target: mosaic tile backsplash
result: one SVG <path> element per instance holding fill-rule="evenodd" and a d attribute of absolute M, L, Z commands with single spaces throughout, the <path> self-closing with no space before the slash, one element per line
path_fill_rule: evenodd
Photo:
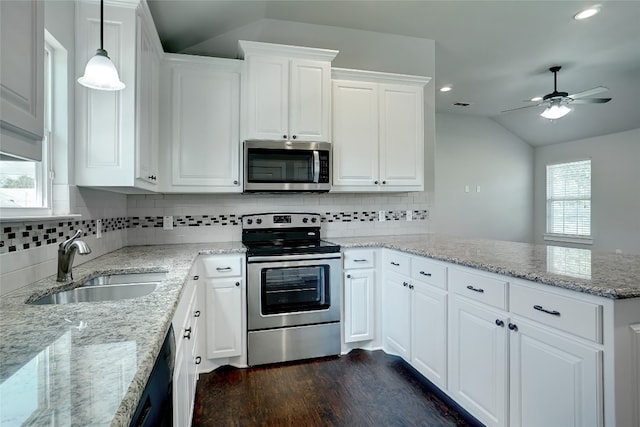
<path fill-rule="evenodd" d="M 56 221 L 37 223 L 9 223 L 1 225 L 2 231 L 0 239 L 0 253 L 15 252 L 46 245 L 58 244 L 71 236 L 79 229 L 83 230 L 83 237 L 96 235 L 97 220 Z M 173 227 L 208 227 L 241 226 L 241 215 L 231 214 L 220 214 L 218 215 L 196 215 L 174 216 L 173 221 Z M 129 217 L 105 218 L 102 222 L 102 233 L 108 233 L 116 230 L 146 228 L 163 228 L 163 216 L 149 216 L 139 217 L 133 216 Z M 322 212 L 322 223 L 330 223 L 375 222 L 379 221 L 378 211 L 354 211 L 352 212 Z M 406 221 L 406 210 L 392 211 L 385 211 L 385 221 Z M 429 219 L 429 211 L 425 209 L 412 210 L 412 221 L 424 221 Z"/>

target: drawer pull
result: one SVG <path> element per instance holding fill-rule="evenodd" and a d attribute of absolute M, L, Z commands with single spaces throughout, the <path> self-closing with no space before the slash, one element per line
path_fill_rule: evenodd
<path fill-rule="evenodd" d="M 555 310 L 548 310 L 543 307 L 539 305 L 535 305 L 532 307 L 536 310 L 552 315 L 556 316 L 560 316 L 561 314 L 561 313 Z"/>
<path fill-rule="evenodd" d="M 347 273 L 346 278 L 350 279 L 352 277 L 349 273 L 348 275 Z"/>
<path fill-rule="evenodd" d="M 365 259 L 354 259 L 354 262 L 367 262 L 367 260 Z"/>
<path fill-rule="evenodd" d="M 196 310 L 194 313 L 194 317 L 198 318 L 199 316 L 200 318 L 201 312 L 198 310 Z"/>
<path fill-rule="evenodd" d="M 191 334 L 192 330 L 191 327 L 189 327 L 185 329 L 183 336 L 183 338 L 189 339 L 191 338 Z"/>
<path fill-rule="evenodd" d="M 195 359 L 195 364 L 198 365 L 201 363 L 201 357 L 199 356 L 198 355 Z"/>
<path fill-rule="evenodd" d="M 230 271 L 233 269 L 230 267 L 217 267 L 216 270 L 221 272 L 224 271 Z"/>
<path fill-rule="evenodd" d="M 504 327 L 504 321 L 500 320 L 501 319 L 496 319 L 495 322 L 496 325 L 500 327 Z"/>
<path fill-rule="evenodd" d="M 413 284 L 409 284 L 409 289 L 414 289 L 414 285 Z"/>
<path fill-rule="evenodd" d="M 433 275 L 431 273 L 427 273 L 423 271 L 418 272 L 422 275 L 430 277 Z"/>
<path fill-rule="evenodd" d="M 469 285 L 468 284 L 467 289 L 471 290 L 475 292 L 482 293 L 484 293 L 484 289 L 480 288 L 476 288 L 471 285 Z"/>
<path fill-rule="evenodd" d="M 517 325 L 512 323 L 509 323 L 508 326 L 509 329 L 513 331 L 517 331 L 518 329 Z"/>
<path fill-rule="evenodd" d="M 197 275 L 196 274 L 193 278 L 193 280 L 199 280 L 199 276 Z"/>
<path fill-rule="evenodd" d="M 392 261 L 389 263 L 394 266 L 400 266 L 400 264 Z"/>
<path fill-rule="evenodd" d="M 403 286 L 406 287 L 410 285 L 406 282 L 403 282 Z"/>

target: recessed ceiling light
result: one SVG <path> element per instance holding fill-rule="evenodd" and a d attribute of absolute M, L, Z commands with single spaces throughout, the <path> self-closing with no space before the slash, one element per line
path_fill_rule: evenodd
<path fill-rule="evenodd" d="M 530 101 L 533 102 L 538 102 L 543 100 L 543 98 L 539 96 L 538 96 L 531 98 Z"/>
<path fill-rule="evenodd" d="M 582 20 L 587 19 L 597 14 L 600 10 L 599 6 L 593 6 L 591 7 L 583 10 L 575 14 L 574 17 L 575 20 Z"/>
<path fill-rule="evenodd" d="M 441 90 L 439 91 L 443 92 L 447 92 L 452 90 L 452 87 L 450 86 L 445 86 L 439 89 Z"/>

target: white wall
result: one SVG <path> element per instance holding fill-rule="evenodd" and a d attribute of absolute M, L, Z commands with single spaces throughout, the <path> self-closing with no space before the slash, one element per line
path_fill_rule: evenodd
<path fill-rule="evenodd" d="M 435 203 L 432 209 L 433 231 L 438 233 L 513 241 L 530 242 L 532 238 L 533 206 L 533 148 L 490 119 L 471 116 L 444 114 L 436 114 L 436 140 L 437 144 L 435 165 Z M 469 192 L 465 193 L 465 186 L 469 186 Z"/>
<path fill-rule="evenodd" d="M 592 159 L 592 227 L 593 245 L 581 246 L 601 251 L 614 251 L 618 249 L 625 253 L 640 254 L 640 128 L 634 130 L 543 147 L 535 148 L 535 192 L 534 239 L 536 243 L 542 243 L 546 225 L 546 165 L 585 159 Z"/>

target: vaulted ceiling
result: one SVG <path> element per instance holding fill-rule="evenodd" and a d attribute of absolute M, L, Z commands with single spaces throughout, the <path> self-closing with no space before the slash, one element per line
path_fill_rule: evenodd
<path fill-rule="evenodd" d="M 601 13 L 584 21 L 573 20 L 573 14 L 594 3 L 580 0 L 568 1 L 511 0 L 507 1 L 401 1 L 344 0 L 245 1 L 147 0 L 166 52 L 181 52 L 199 43 L 264 19 L 288 21 L 372 31 L 435 40 L 436 50 L 434 85 L 438 88 L 451 84 L 452 91 L 444 93 L 436 91 L 436 112 L 484 116 L 493 119 L 531 145 L 544 145 L 608 134 L 640 127 L 640 1 L 601 1 Z M 599 86 L 607 87 L 609 91 L 593 96 L 614 98 L 607 104 L 571 105 L 573 111 L 562 119 L 550 121 L 539 116 L 544 107 L 534 107 L 503 113 L 502 111 L 532 104 L 528 99 L 553 92 L 553 76 L 547 68 L 559 64 L 563 67 L 558 76 L 558 90 L 572 94 Z M 227 44 L 214 56 L 227 56 L 237 46 L 237 39 L 227 38 Z M 453 106 L 456 102 L 471 104 L 465 107 Z"/>

